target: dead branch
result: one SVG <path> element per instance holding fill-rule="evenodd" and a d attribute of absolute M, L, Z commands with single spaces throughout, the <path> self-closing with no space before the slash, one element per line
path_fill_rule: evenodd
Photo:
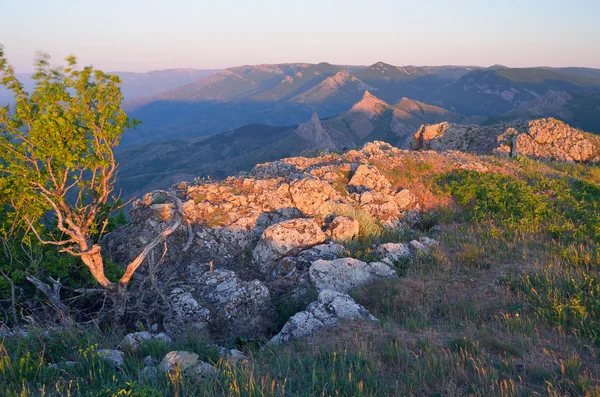
<path fill-rule="evenodd" d="M 60 295 L 60 291 L 63 285 L 60 283 L 60 279 L 56 280 L 51 277 L 47 277 L 52 283 L 52 287 L 33 276 L 29 275 L 25 278 L 39 289 L 48 299 L 50 303 L 61 316 L 62 320 L 65 321 L 68 319 L 69 309 L 61 300 Z"/>

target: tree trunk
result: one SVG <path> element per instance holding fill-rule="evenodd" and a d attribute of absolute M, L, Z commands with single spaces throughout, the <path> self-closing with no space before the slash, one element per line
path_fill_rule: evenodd
<path fill-rule="evenodd" d="M 112 282 L 106 278 L 104 271 L 103 259 L 101 253 L 101 248 L 99 244 L 94 244 L 90 250 L 86 251 L 81 254 L 81 258 L 84 263 L 89 269 L 91 273 L 94 278 L 101 286 L 110 291 L 113 291 L 117 289 L 117 286 Z"/>

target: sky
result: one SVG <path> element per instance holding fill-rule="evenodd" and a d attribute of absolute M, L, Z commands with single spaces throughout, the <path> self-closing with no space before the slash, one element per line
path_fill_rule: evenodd
<path fill-rule="evenodd" d="M 135 0 L 0 0 L 0 38 L 10 62 L 18 72 L 30 72 L 37 52 L 48 52 L 56 64 L 69 54 L 76 54 L 81 64 L 91 64 L 106 71 L 145 71 L 172 68 L 214 69 L 248 64 L 298 62 L 368 65 L 381 61 L 397 65 L 437 65 L 452 64 L 486 66 L 497 64 L 515 67 L 538 66 L 583 66 L 600 68 L 600 0 L 594 0 L 410 0 Z"/>

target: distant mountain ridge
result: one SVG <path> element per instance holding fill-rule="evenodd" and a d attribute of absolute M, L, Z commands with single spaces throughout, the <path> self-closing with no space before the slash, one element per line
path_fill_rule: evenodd
<path fill-rule="evenodd" d="M 320 119 L 315 112 L 308 121 L 294 126 L 277 127 L 261 124 L 250 124 L 225 133 L 191 138 L 179 138 L 120 148 L 117 152 L 117 158 L 120 164 L 119 185 L 125 195 L 140 194 L 152 188 L 165 188 L 179 180 L 191 180 L 198 176 L 210 176 L 216 178 L 223 178 L 241 171 L 249 170 L 258 163 L 309 153 L 317 153 L 323 151 L 341 151 L 362 146 L 367 141 L 382 140 L 407 149 L 411 138 L 421 125 L 436 123 L 443 121 L 477 123 L 480 119 L 458 115 L 441 108 L 405 98 L 392 105 L 376 97 L 368 91 L 363 91 L 359 100 L 346 111 L 334 117 Z"/>
<path fill-rule="evenodd" d="M 186 85 L 207 77 L 219 71 L 218 69 L 186 69 L 173 69 L 157 70 L 146 72 L 109 72 L 122 78 L 121 88 L 125 101 L 132 101 L 139 98 L 151 96 L 159 93 L 172 90 L 180 86 Z M 30 92 L 34 87 L 34 82 L 30 73 L 18 73 L 17 77 L 24 86 L 25 90 Z M 0 87 L 0 106 L 13 100 L 12 94 L 3 87 Z"/>
<path fill-rule="evenodd" d="M 472 116 L 500 117 L 500 120 L 509 120 L 513 111 L 518 119 L 577 114 L 567 109 L 571 101 L 592 95 L 600 90 L 600 70 L 581 68 L 510 68 L 500 65 L 484 68 L 468 66 L 396 66 L 381 62 L 363 68 L 332 65 L 327 63 L 311 64 L 304 63 L 249 65 L 226 69 L 209 77 L 171 91 L 138 100 L 128 109 L 132 115 L 143 122 L 141 129 L 126 136 L 123 145 L 129 145 L 179 137 L 208 135 L 230 130 L 253 123 L 281 126 L 298 124 L 308 121 L 315 112 L 322 118 L 330 118 L 346 111 L 361 98 L 363 91 L 368 90 L 387 103 L 395 103 L 404 97 L 446 109 L 454 113 Z M 553 94 L 566 100 L 558 110 L 555 102 L 549 107 Z M 577 117 L 570 117 L 567 121 L 577 124 Z M 600 132 L 600 125 L 588 129 Z M 586 108 L 592 106 L 586 98 Z"/>

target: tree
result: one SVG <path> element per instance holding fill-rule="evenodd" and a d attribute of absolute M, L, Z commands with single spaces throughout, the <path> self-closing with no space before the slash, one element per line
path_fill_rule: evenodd
<path fill-rule="evenodd" d="M 96 281 L 105 289 L 118 295 L 124 292 L 133 275 L 151 250 L 184 223 L 190 228 L 181 206 L 181 202 L 172 192 L 168 193 L 179 215 L 174 223 L 153 240 L 126 268 L 124 275 L 117 282 L 106 278 L 98 237 L 103 234 L 107 226 L 112 203 L 117 201 L 113 193 L 118 165 L 114 156 L 114 149 L 118 144 L 125 129 L 133 127 L 138 123 L 129 119 L 121 107 L 123 97 L 119 88 L 120 78 L 89 67 L 78 69 L 75 57 L 67 57 L 65 68 L 51 68 L 47 54 L 40 57 L 33 78 L 37 84 L 31 95 L 25 91 L 5 57 L 4 48 L 0 45 L 0 84 L 12 91 L 15 98 L 14 106 L 0 107 L 0 211 L 4 211 L 10 230 L 21 228 L 34 235 L 43 244 L 56 246 L 63 252 L 80 258 Z M 48 211 L 54 214 L 55 232 L 45 231 L 41 220 Z M 190 238 L 184 249 L 190 246 Z"/>

